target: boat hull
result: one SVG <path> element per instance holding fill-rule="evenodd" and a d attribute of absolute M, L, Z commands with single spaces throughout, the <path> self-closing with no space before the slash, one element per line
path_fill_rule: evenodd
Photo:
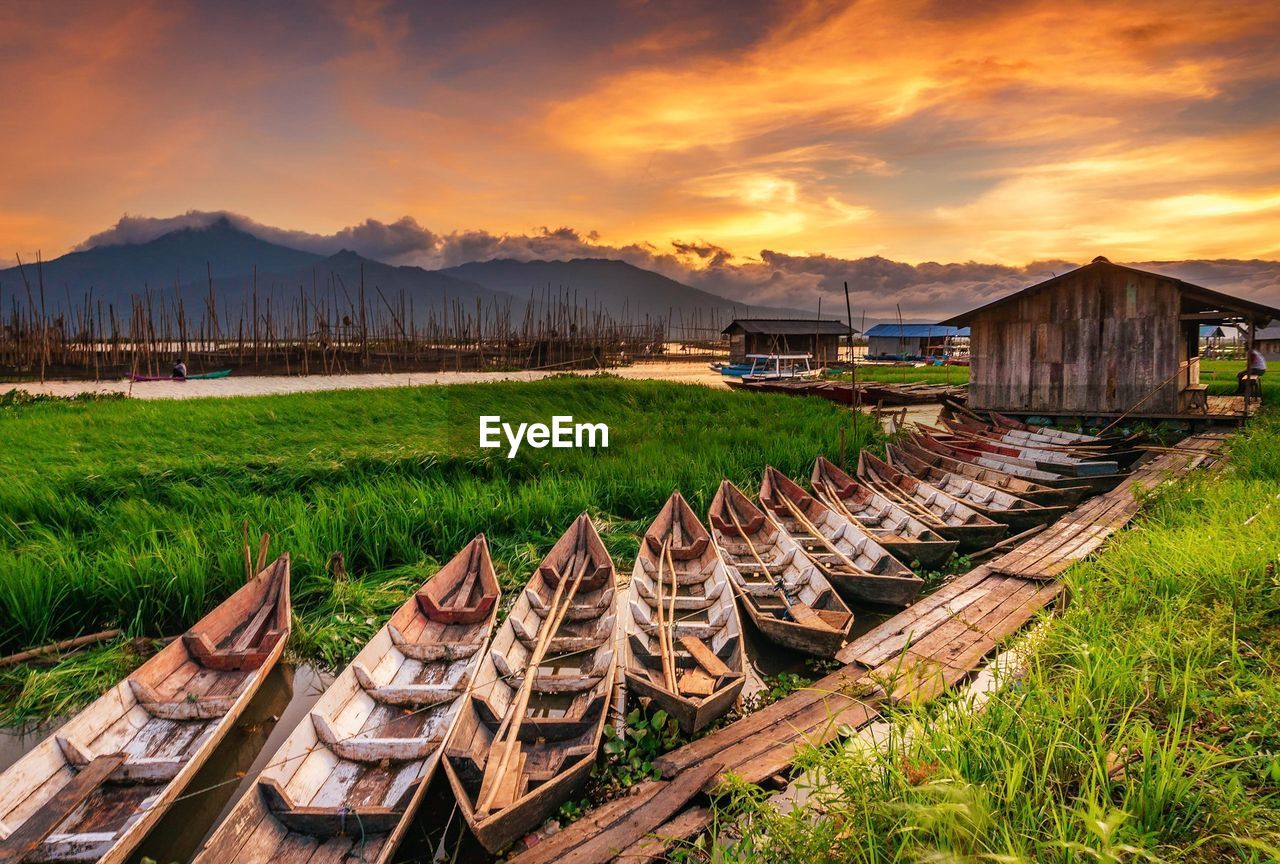
<path fill-rule="evenodd" d="M 902 563 L 908 566 L 915 562 L 928 569 L 938 568 L 949 559 L 957 547 L 957 542 L 953 540 L 917 540 L 905 539 L 893 540 L 878 535 L 879 542 Z"/>
<path fill-rule="evenodd" d="M 654 686 L 647 677 L 629 671 L 625 675 L 630 694 L 640 697 L 645 697 L 676 719 L 682 731 L 688 734 L 696 733 L 726 713 L 735 703 L 745 683 L 745 677 L 742 677 L 703 700 L 696 701 L 671 693 L 663 688 Z"/>
<path fill-rule="evenodd" d="M 773 642 L 787 648 L 817 657 L 828 658 L 833 657 L 843 644 L 849 629 L 835 630 L 805 626 L 797 622 L 781 620 L 771 615 L 759 613 L 751 604 L 744 604 L 748 618 L 760 633 Z"/>

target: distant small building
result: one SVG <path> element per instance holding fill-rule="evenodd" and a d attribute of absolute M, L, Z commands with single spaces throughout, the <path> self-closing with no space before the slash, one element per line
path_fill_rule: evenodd
<path fill-rule="evenodd" d="M 936 324 L 904 323 L 882 323 L 874 326 L 866 332 L 868 342 L 867 357 L 874 359 L 919 359 L 947 354 L 954 347 L 956 340 L 968 338 L 969 329 Z"/>
<path fill-rule="evenodd" d="M 1188 283 L 1169 276 L 1117 265 L 1101 257 L 1088 264 L 942 322 L 971 328 L 970 407 L 1016 414 L 1107 416 L 1133 411 L 1133 416 L 1178 417 L 1187 414 L 1192 395 L 1187 388 L 1199 385 L 1200 327 L 1230 323 L 1244 326 L 1247 332 L 1280 317 L 1280 310 Z"/>
<path fill-rule="evenodd" d="M 838 360 L 841 340 L 849 338 L 850 328 L 845 322 L 827 319 L 780 319 L 745 318 L 733 320 L 722 332 L 729 340 L 731 363 L 744 363 L 748 354 L 812 354 L 814 365 L 824 365 Z"/>
<path fill-rule="evenodd" d="M 1221 326 L 1215 325 L 1207 325 L 1199 327 L 1199 337 L 1201 344 L 1203 356 L 1208 357 L 1220 356 L 1222 350 L 1222 346 L 1227 334 Z"/>
<path fill-rule="evenodd" d="M 1273 321 L 1267 326 L 1256 330 L 1254 337 L 1256 347 L 1261 352 L 1268 363 L 1280 363 L 1280 321 Z M 1276 369 L 1276 373 L 1280 373 L 1280 369 Z"/>

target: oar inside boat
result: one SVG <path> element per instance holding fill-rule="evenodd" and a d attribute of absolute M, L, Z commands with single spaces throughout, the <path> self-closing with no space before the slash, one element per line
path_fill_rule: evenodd
<path fill-rule="evenodd" d="M 632 695 L 646 697 L 667 711 L 687 733 L 699 730 L 729 709 L 745 683 L 745 658 L 734 591 L 726 568 L 710 542 L 710 535 L 677 491 L 668 500 L 645 535 L 628 590 L 623 615 L 623 666 Z"/>
<path fill-rule="evenodd" d="M 773 642 L 818 656 L 830 656 L 838 650 L 853 621 L 853 616 L 817 566 L 807 558 L 796 542 L 786 534 L 729 481 L 724 480 L 712 501 L 709 517 L 713 542 L 728 571 L 731 584 L 753 624 Z"/>

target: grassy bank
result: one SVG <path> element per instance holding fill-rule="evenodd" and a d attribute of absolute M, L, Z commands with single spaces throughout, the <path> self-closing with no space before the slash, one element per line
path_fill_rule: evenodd
<path fill-rule="evenodd" d="M 1097 559 L 1069 570 L 1071 605 L 1030 652 L 1025 677 L 997 695 L 982 714 L 948 711 L 946 701 L 894 714 L 894 740 L 887 752 L 813 751 L 808 758 L 824 779 L 823 808 L 780 816 L 746 788 L 721 813 L 726 860 L 890 862 L 903 861 L 974 862 L 1273 861 L 1280 857 L 1280 603 L 1280 583 L 1275 570 L 1280 519 L 1280 419 L 1273 413 L 1260 419 L 1234 444 L 1228 466 L 1156 492 L 1136 526 L 1113 539 Z"/>
<path fill-rule="evenodd" d="M 858 380 L 891 383 L 904 383 L 923 382 L 933 384 L 963 384 L 969 381 L 969 367 L 933 366 L 887 366 L 859 366 L 857 372 Z M 1237 384 L 1236 374 L 1244 369 L 1244 360 L 1213 359 L 1201 361 L 1201 381 L 1209 386 L 1209 393 L 1217 395 L 1235 394 Z M 1262 377 L 1264 401 L 1270 404 L 1280 403 L 1280 372 Z M 848 381 L 849 375 L 844 374 L 843 379 Z"/>
<path fill-rule="evenodd" d="M 0 654 L 118 625 L 131 636 L 172 635 L 190 625 L 243 581 L 242 524 L 271 535 L 273 550 L 291 552 L 297 625 L 292 649 L 306 659 L 337 665 L 353 654 L 394 607 L 477 532 L 487 532 L 506 589 L 522 585 L 538 559 L 581 510 L 592 512 L 620 568 L 630 568 L 640 533 L 673 489 L 680 489 L 701 513 L 724 475 L 753 488 L 767 463 L 794 475 L 806 475 L 816 454 L 837 455 L 839 426 L 848 415 L 826 402 L 604 378 L 183 401 L 39 402 L 0 409 L 0 635 Z M 138 659 L 118 644 L 48 670 L 0 670 L 0 723 L 66 711 L 119 678 Z M 556 413 L 610 426 L 610 447 L 592 450 L 523 449 L 515 459 L 477 446 L 480 414 L 500 414 L 505 421 L 549 421 Z M 324 567 L 334 551 L 344 552 L 348 579 L 336 580 Z"/>

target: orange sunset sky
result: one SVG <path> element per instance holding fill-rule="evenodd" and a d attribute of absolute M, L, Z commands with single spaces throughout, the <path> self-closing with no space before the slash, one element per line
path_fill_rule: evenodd
<path fill-rule="evenodd" d="M 644 243 L 696 259 L 683 243 L 750 261 L 767 249 L 779 254 L 1021 264 L 1040 259 L 1086 260 L 1103 250 L 1115 260 L 1280 257 L 1280 5 L 1272 2 L 1028 2 L 688 3 L 391 3 L 275 4 L 175 2 L 32 4 L 0 0 L 0 247 L 6 253 L 60 255 L 127 214 L 170 216 L 192 209 L 233 211 L 269 225 L 326 235 L 369 218 L 389 223 L 406 216 L 434 232 L 527 233 L 563 225 L 610 246 Z"/>

